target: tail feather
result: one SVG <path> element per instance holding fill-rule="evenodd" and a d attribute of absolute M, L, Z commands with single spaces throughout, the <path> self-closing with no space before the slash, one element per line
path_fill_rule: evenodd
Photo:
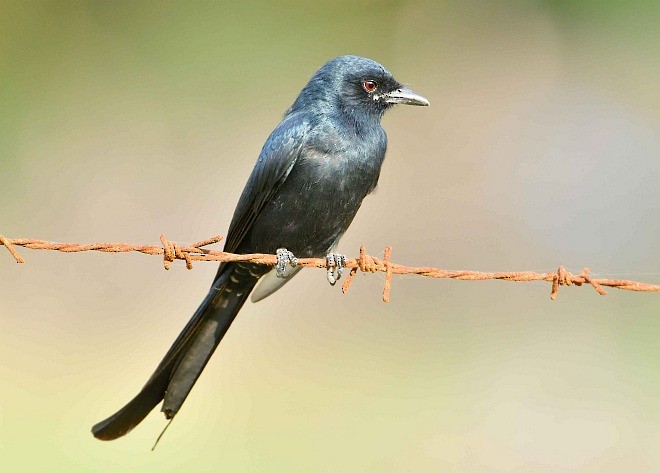
<path fill-rule="evenodd" d="M 215 298 L 211 303 L 208 314 L 200 323 L 197 328 L 193 339 L 185 351 L 181 354 L 173 371 L 165 394 L 162 410 L 168 419 L 173 418 L 179 410 L 212 355 L 246 300 L 257 280 L 253 279 L 248 287 L 244 284 L 241 288 L 242 292 L 231 291 L 222 293 L 222 297 Z"/>
<path fill-rule="evenodd" d="M 143 388 L 129 403 L 113 415 L 93 426 L 92 432 L 95 437 L 102 440 L 112 440 L 127 434 L 136 426 L 164 399 L 163 411 L 168 419 L 174 418 L 214 351 L 236 316 L 259 277 L 237 265 L 224 265 L 219 272 L 209 293 L 171 347 Z"/>
<path fill-rule="evenodd" d="M 163 398 L 163 394 L 166 390 L 169 379 L 169 374 L 166 370 L 159 373 L 155 373 L 137 395 L 121 409 L 111 416 L 93 426 L 92 432 L 95 437 L 101 440 L 112 440 L 120 437 L 128 433 L 144 419 Z"/>

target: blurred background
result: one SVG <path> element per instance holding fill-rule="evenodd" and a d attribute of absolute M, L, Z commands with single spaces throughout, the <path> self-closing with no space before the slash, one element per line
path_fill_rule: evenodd
<path fill-rule="evenodd" d="M 375 59 L 432 102 L 430 109 L 399 107 L 384 118 L 390 144 L 377 192 L 366 200 L 339 249 L 351 258 L 362 243 L 377 257 L 390 244 L 393 262 L 455 269 L 553 271 L 560 263 L 578 274 L 586 265 L 598 276 L 660 282 L 660 34 L 660 4 L 656 1 L 340 1 L 318 2 L 0 1 L 0 234 L 65 242 L 121 241 L 156 245 L 160 234 L 186 244 L 226 232 L 236 201 L 266 137 L 317 67 L 336 55 L 357 54 Z M 390 304 L 381 303 L 382 275 L 359 275 L 347 296 L 326 284 L 324 274 L 310 269 L 265 302 L 246 305 L 155 453 L 149 450 L 166 422 L 157 411 L 125 438 L 105 444 L 91 437 L 90 427 L 123 405 L 139 390 L 206 292 L 217 265 L 199 262 L 190 273 L 178 261 L 168 273 L 157 258 L 134 254 L 65 254 L 19 250 L 28 262 L 19 266 L 0 248 L 0 467 L 5 471 L 211 471 L 353 472 L 446 471 L 455 472 L 660 471 L 660 295 L 611 291 L 603 298 L 589 288 L 561 288 L 557 302 L 549 301 L 549 283 L 466 282 L 404 277 L 394 279 Z"/>

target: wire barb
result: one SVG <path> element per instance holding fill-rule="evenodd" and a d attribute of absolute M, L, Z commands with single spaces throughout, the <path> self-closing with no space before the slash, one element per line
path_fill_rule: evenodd
<path fill-rule="evenodd" d="M 25 260 L 18 253 L 13 247 L 11 242 L 2 235 L 0 235 L 0 245 L 4 245 L 12 256 L 16 261 L 18 263 L 25 263 Z"/>
<path fill-rule="evenodd" d="M 536 281 L 543 281 L 552 283 L 551 299 L 555 300 L 560 286 L 567 286 L 588 284 L 601 295 L 608 294 L 602 287 L 609 287 L 638 292 L 660 292 L 660 285 L 628 280 L 615 280 L 594 278 L 590 276 L 589 269 L 585 267 L 580 275 L 574 275 L 561 266 L 553 273 L 521 272 L 505 272 L 453 271 L 430 267 L 410 267 L 391 262 L 391 246 L 385 249 L 383 261 L 366 253 L 365 245 L 361 245 L 358 259 L 349 259 L 344 266 L 351 271 L 341 287 L 344 294 L 348 291 L 358 271 L 373 273 L 385 272 L 385 280 L 382 298 L 384 302 L 389 302 L 393 274 L 413 274 L 427 277 L 475 281 L 496 280 L 521 282 Z M 124 243 L 111 243 L 81 244 L 59 243 L 33 239 L 8 239 L 0 234 L 0 245 L 5 246 L 15 260 L 19 263 L 25 262 L 14 247 L 20 247 L 38 250 L 51 250 L 69 253 L 88 251 L 96 251 L 112 253 L 127 252 L 138 252 L 149 255 L 162 255 L 165 270 L 169 269 L 173 261 L 178 259 L 185 261 L 186 268 L 191 270 L 193 261 L 242 262 L 274 266 L 277 262 L 277 256 L 270 254 L 236 254 L 210 250 L 202 248 L 221 241 L 222 237 L 218 236 L 187 246 L 183 246 L 169 240 L 163 235 L 159 236 L 161 245 L 136 245 Z M 326 269 L 326 258 L 302 258 L 297 261 L 297 265 Z"/>
<path fill-rule="evenodd" d="M 176 259 L 184 259 L 186 263 L 186 268 L 191 271 L 192 267 L 192 263 L 189 251 L 183 251 L 177 243 L 168 241 L 162 233 L 160 236 L 160 240 L 163 246 L 163 255 L 164 269 L 169 270 L 172 262 Z"/>
<path fill-rule="evenodd" d="M 589 276 L 589 269 L 585 267 L 580 275 L 581 279 L 582 278 L 589 284 L 593 286 L 596 291 L 601 295 L 606 295 L 607 293 L 598 283 Z"/>
<path fill-rule="evenodd" d="M 384 252 L 384 261 L 383 263 L 385 268 L 386 276 L 384 285 L 383 296 L 383 302 L 387 303 L 389 300 L 391 286 L 392 274 L 392 270 L 390 261 L 391 251 L 391 247 L 387 246 Z"/>

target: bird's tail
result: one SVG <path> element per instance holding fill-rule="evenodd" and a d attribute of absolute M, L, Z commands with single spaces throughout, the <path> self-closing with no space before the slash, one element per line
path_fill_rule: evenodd
<path fill-rule="evenodd" d="M 202 371 L 258 280 L 259 275 L 252 273 L 247 265 L 229 263 L 221 266 L 215 281 L 208 294 L 140 392 L 126 405 L 113 415 L 93 426 L 92 432 L 95 437 L 102 440 L 113 440 L 126 434 L 139 424 L 160 401 L 164 400 L 162 410 L 168 419 L 173 418 L 179 410 Z"/>

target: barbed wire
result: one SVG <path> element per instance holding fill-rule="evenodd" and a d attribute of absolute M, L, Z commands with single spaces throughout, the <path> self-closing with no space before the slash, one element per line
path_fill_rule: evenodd
<path fill-rule="evenodd" d="M 581 286 L 586 283 L 591 286 L 601 295 L 608 294 L 602 287 L 610 287 L 625 290 L 643 292 L 660 292 L 660 285 L 628 280 L 593 278 L 587 267 L 578 275 L 573 274 L 561 266 L 554 272 L 542 273 L 530 271 L 514 272 L 491 272 L 446 270 L 432 267 L 411 267 L 391 262 L 391 246 L 385 249 L 383 259 L 368 255 L 363 244 L 357 258 L 347 260 L 344 267 L 351 270 L 342 286 L 343 294 L 348 291 L 358 271 L 375 273 L 385 272 L 385 280 L 383 292 L 383 302 L 389 302 L 392 280 L 392 276 L 396 274 L 475 281 L 498 280 L 519 282 L 540 281 L 550 282 L 552 286 L 550 298 L 555 300 L 560 286 Z M 184 260 L 188 270 L 193 269 L 192 261 L 243 262 L 274 266 L 277 262 L 277 256 L 272 254 L 238 254 L 209 250 L 202 247 L 220 242 L 223 237 L 218 236 L 189 245 L 182 246 L 166 239 L 164 235 L 160 236 L 161 245 L 137 245 L 125 243 L 97 243 L 93 244 L 59 243 L 33 239 L 10 239 L 0 235 L 0 245 L 4 245 L 18 264 L 26 262 L 14 247 L 22 247 L 35 250 L 52 250 L 67 253 L 97 251 L 110 253 L 137 252 L 149 255 L 162 255 L 164 267 L 167 271 L 175 259 Z M 296 265 L 330 269 L 325 258 L 299 258 Z"/>

